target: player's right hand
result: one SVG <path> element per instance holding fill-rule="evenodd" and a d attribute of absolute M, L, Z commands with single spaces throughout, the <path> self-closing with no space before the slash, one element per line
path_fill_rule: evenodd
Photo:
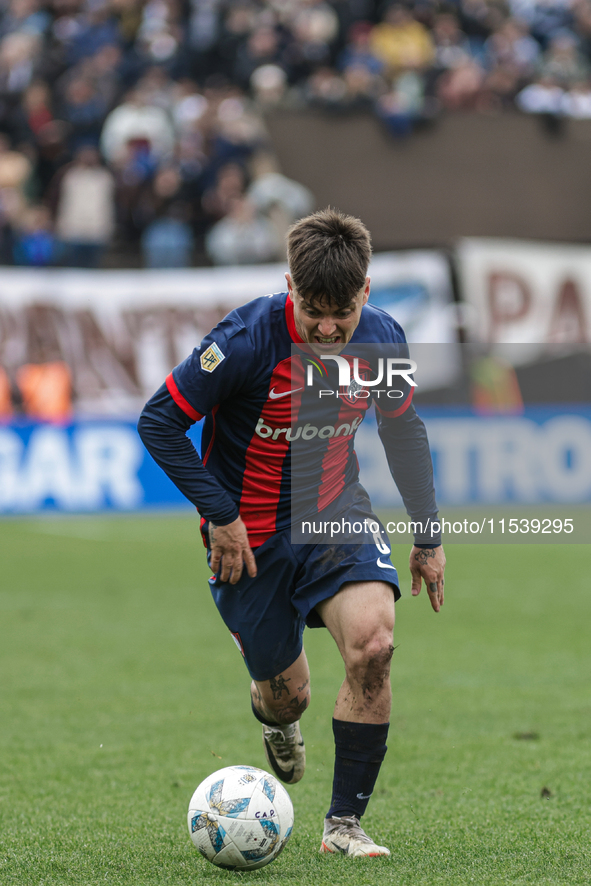
<path fill-rule="evenodd" d="M 240 580 L 245 564 L 249 577 L 254 578 L 258 572 L 254 555 L 249 543 L 246 527 L 239 516 L 235 521 L 224 526 L 209 524 L 209 535 L 211 555 L 210 565 L 213 572 L 217 574 L 221 564 L 220 580 L 231 584 L 235 584 Z"/>

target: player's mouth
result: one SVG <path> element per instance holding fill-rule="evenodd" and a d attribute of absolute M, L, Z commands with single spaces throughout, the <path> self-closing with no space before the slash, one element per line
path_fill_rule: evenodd
<path fill-rule="evenodd" d="M 343 343 L 340 335 L 336 335 L 328 337 L 324 336 L 320 336 L 316 334 L 314 337 L 314 343 L 321 348 L 328 350 Z"/>

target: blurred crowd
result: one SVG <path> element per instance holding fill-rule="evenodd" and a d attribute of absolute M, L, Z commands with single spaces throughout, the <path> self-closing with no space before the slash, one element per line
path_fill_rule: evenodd
<path fill-rule="evenodd" d="M 100 267 L 108 250 L 140 254 L 147 267 L 184 267 L 203 260 L 216 264 L 267 261 L 283 259 L 284 232 L 291 222 L 315 207 L 312 193 L 280 173 L 265 128 L 265 111 L 275 107 L 314 107 L 334 114 L 365 108 L 376 114 L 391 135 L 402 137 L 448 110 L 496 111 L 513 108 L 551 118 L 591 117 L 591 0 L 415 0 L 407 4 L 363 0 L 13 0 L 2 0 L 0 27 L 0 263 L 36 266 Z"/>

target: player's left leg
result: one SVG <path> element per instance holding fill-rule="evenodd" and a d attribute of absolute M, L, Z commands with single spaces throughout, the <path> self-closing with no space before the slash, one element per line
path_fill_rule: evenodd
<path fill-rule="evenodd" d="M 359 822 L 367 807 L 385 755 L 391 705 L 390 663 L 393 652 L 394 595 L 392 586 L 384 582 L 366 581 L 345 583 L 337 594 L 317 604 L 316 609 L 336 642 L 344 661 L 346 675 L 336 700 L 333 723 L 336 749 L 332 802 L 326 818 L 321 851 L 341 853 L 354 856 L 389 855 L 389 850 L 374 843 L 361 828 Z"/>
<path fill-rule="evenodd" d="M 309 704 L 310 698 L 310 674 L 305 653 L 303 649 L 294 663 L 272 679 L 264 681 L 253 680 L 251 684 L 251 695 L 253 712 L 263 725 L 263 741 L 267 761 L 277 776 L 287 783 L 293 784 L 302 778 L 305 768 L 305 749 L 298 721 Z"/>

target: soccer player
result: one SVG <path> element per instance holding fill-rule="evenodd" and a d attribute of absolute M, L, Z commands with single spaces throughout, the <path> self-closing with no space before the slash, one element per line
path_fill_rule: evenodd
<path fill-rule="evenodd" d="M 390 663 L 393 652 L 394 603 L 400 597 L 396 568 L 389 562 L 390 544 L 358 479 L 353 437 L 372 399 L 376 407 L 379 434 L 395 481 L 417 530 L 410 558 L 413 596 L 419 595 L 423 579 L 435 613 L 443 606 L 445 556 L 431 524 L 437 518 L 430 454 L 425 429 L 412 404 L 412 380 L 403 381 L 400 400 L 382 400 L 370 385 L 371 399 L 360 396 L 357 382 L 342 391 L 336 374 L 350 347 L 405 348 L 403 331 L 389 314 L 369 304 L 370 233 L 358 219 L 327 208 L 297 222 L 288 234 L 287 292 L 259 298 L 231 312 L 171 374 L 145 407 L 137 427 L 151 455 L 202 515 L 201 528 L 213 576 L 209 581 L 213 598 L 245 661 L 251 677 L 252 711 L 262 725 L 264 748 L 269 765 L 281 780 L 295 784 L 304 774 L 305 752 L 299 722 L 310 701 L 310 675 L 302 642 L 304 626 L 328 628 L 344 661 L 345 677 L 334 707 L 333 729 L 336 749 L 332 801 L 324 822 L 321 851 L 356 856 L 390 855 L 388 848 L 375 844 L 360 825 L 385 755 L 391 705 Z M 332 519 L 350 527 L 339 541 L 313 536 L 314 526 Z M 185 431 L 204 416 L 201 459 Z M 306 517 L 306 537 L 294 536 L 292 506 Z M 318 422 L 305 408 L 315 391 L 322 407 Z M 340 395 L 322 396 L 334 388 Z"/>

